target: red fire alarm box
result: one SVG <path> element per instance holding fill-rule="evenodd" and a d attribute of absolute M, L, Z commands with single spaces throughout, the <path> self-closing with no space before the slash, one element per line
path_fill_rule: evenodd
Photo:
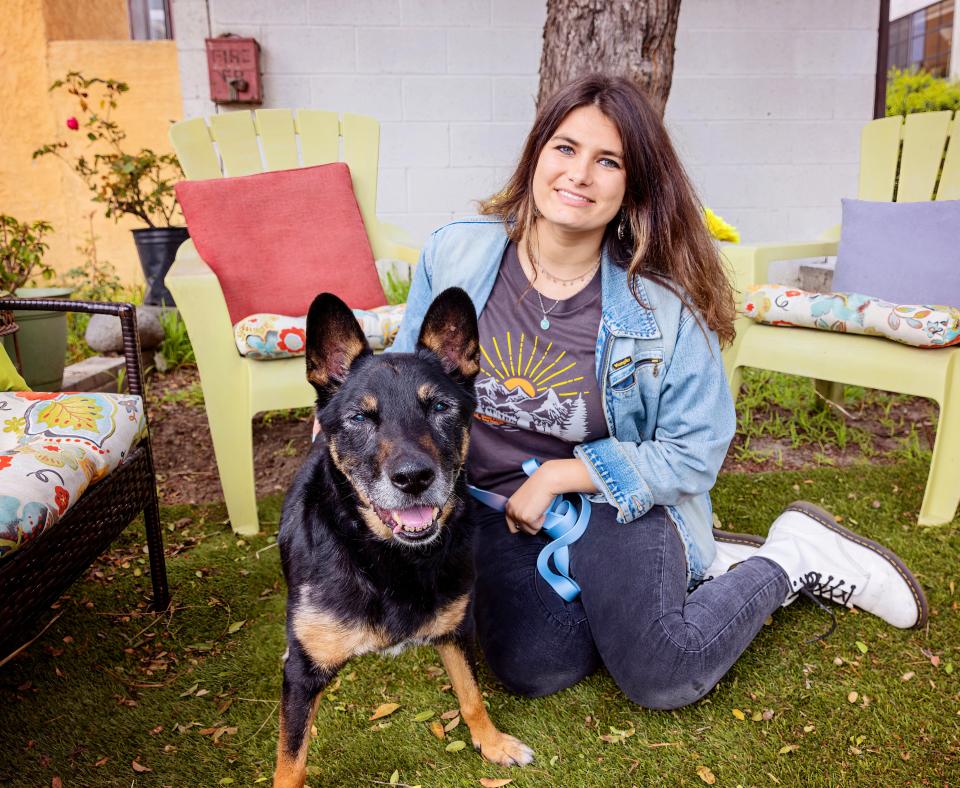
<path fill-rule="evenodd" d="M 211 98 L 215 103 L 236 103 L 259 104 L 263 102 L 259 58 L 260 47 L 255 39 L 228 35 L 217 38 L 207 38 L 205 42 L 207 55 Z"/>

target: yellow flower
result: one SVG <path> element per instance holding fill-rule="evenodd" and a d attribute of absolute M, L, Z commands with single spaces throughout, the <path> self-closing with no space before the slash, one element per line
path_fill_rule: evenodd
<path fill-rule="evenodd" d="M 25 417 L 12 417 L 4 421 L 3 432 L 9 432 L 18 435 L 24 435 L 26 422 Z"/>
<path fill-rule="evenodd" d="M 725 221 L 709 208 L 704 208 L 704 213 L 707 226 L 712 236 L 719 241 L 727 241 L 735 243 L 740 243 L 740 235 L 736 228 Z"/>

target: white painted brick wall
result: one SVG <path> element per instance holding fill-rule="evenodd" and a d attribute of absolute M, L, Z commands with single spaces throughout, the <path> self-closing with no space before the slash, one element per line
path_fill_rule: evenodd
<path fill-rule="evenodd" d="M 382 217 L 406 227 L 418 241 L 445 219 L 474 210 L 474 201 L 493 193 L 508 177 L 534 115 L 545 0 L 232 0 L 173 0 L 185 113 L 190 117 L 219 111 L 209 100 L 202 38 L 227 32 L 255 36 L 261 44 L 266 107 L 311 107 L 371 114 L 382 120 L 381 165 L 377 207 Z M 681 7 L 673 86 L 666 114 L 667 125 L 704 202 L 739 226 L 746 241 L 813 237 L 839 220 L 840 197 L 855 193 L 860 127 L 871 117 L 879 0 L 684 0 Z"/>

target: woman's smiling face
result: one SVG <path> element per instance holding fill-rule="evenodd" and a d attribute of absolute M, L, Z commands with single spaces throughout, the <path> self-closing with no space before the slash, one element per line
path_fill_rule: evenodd
<path fill-rule="evenodd" d="M 603 228 L 615 217 L 623 202 L 626 183 L 621 137 L 614 123 L 596 107 L 590 105 L 577 108 L 565 117 L 540 153 L 533 179 L 533 197 L 543 221 L 555 225 L 556 229 L 569 232 L 588 232 Z"/>

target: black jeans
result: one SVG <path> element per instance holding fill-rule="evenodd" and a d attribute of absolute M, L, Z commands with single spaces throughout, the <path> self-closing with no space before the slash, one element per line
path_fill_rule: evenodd
<path fill-rule="evenodd" d="M 474 552 L 477 575 L 474 611 L 478 640 L 491 669 L 509 690 L 530 697 L 548 695 L 575 684 L 603 664 L 629 699 L 650 709 L 674 709 L 697 701 L 712 689 L 754 638 L 768 616 L 780 607 L 790 590 L 784 570 L 767 559 L 754 557 L 688 593 L 686 560 L 679 534 L 663 508 L 658 506 L 631 524 L 616 523 L 614 507 L 595 503 L 587 532 L 571 548 L 571 574 L 583 589 L 580 598 L 568 604 L 538 574 L 535 561 L 547 537 L 508 533 L 503 514 L 477 503 Z"/>

